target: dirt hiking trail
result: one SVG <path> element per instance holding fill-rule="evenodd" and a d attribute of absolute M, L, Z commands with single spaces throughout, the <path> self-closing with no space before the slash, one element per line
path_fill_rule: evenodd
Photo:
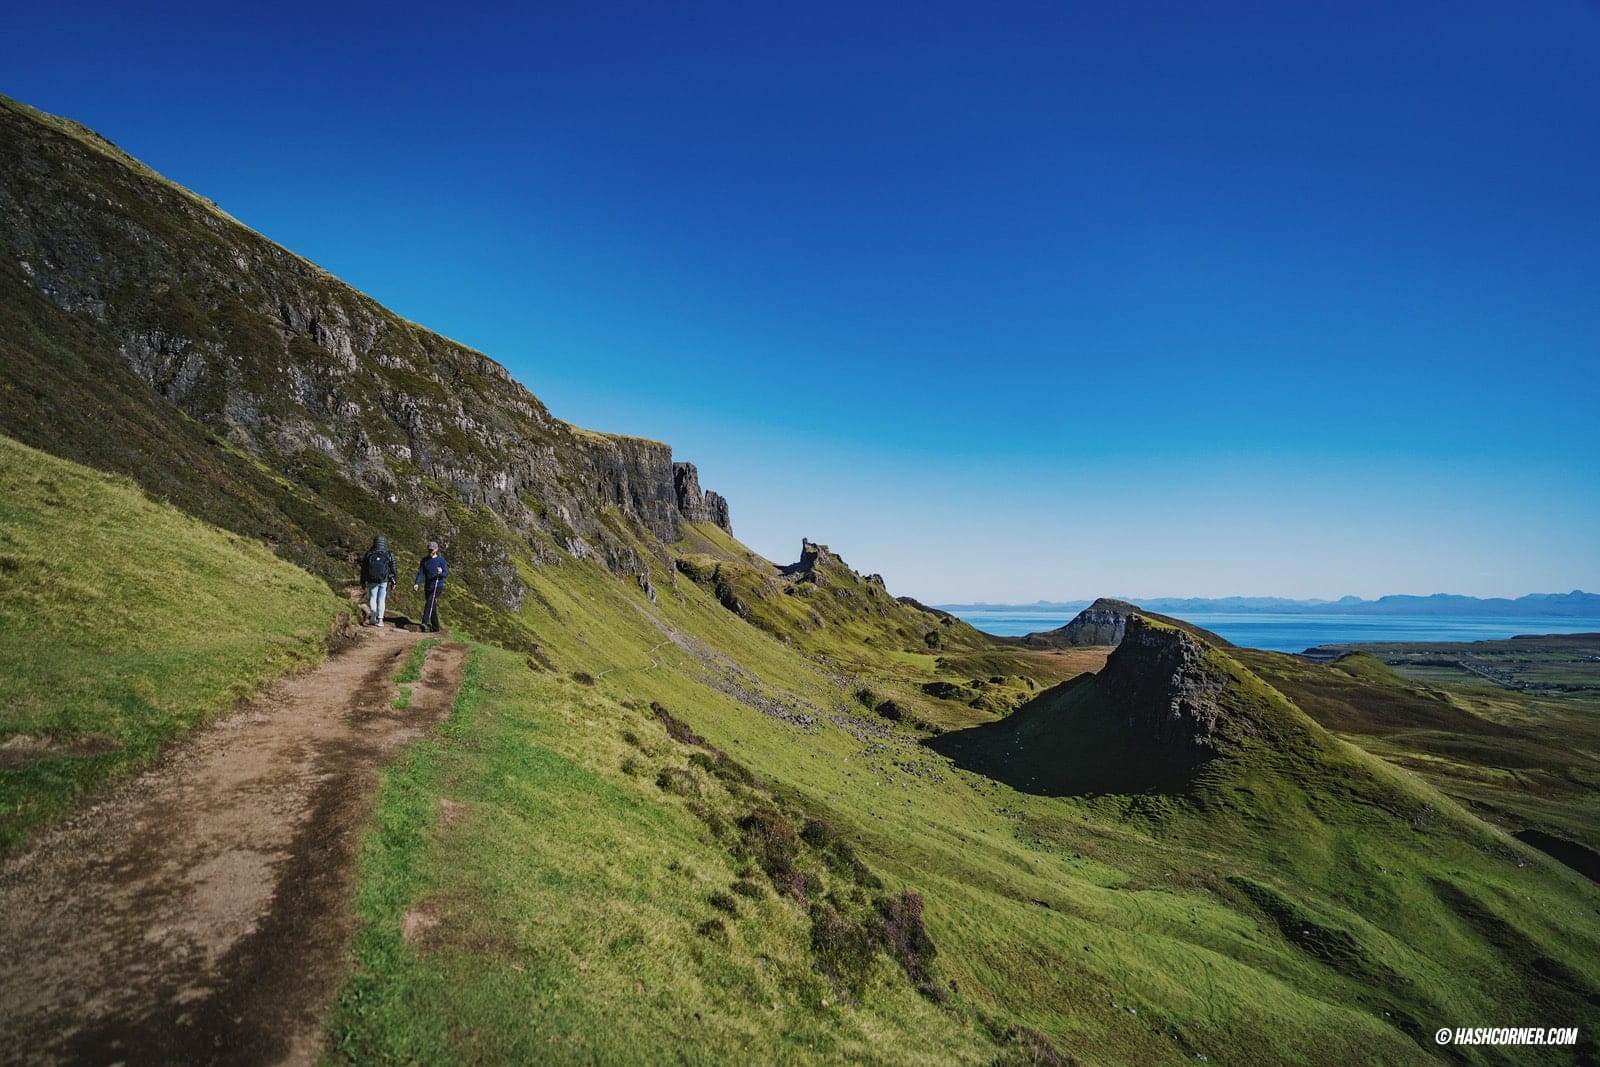
<path fill-rule="evenodd" d="M 351 898 L 354 865 L 378 770 L 447 713 L 464 671 L 467 648 L 454 642 L 434 646 L 404 711 L 390 703 L 399 694 L 392 679 L 423 635 L 387 627 L 360 630 L 314 671 L 274 683 L 234 712 L 175 745 L 153 768 L 110 789 L 0 866 L 0 1063 L 314 1064 L 323 1048 L 323 1013 L 344 977 L 355 920 Z"/>

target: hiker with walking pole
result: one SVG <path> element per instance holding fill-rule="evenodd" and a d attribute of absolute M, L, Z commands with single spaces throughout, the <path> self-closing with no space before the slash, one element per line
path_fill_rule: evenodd
<path fill-rule="evenodd" d="M 449 571 L 447 560 L 440 554 L 438 542 L 429 542 L 427 555 L 419 564 L 413 584 L 414 593 L 425 586 L 426 598 L 421 627 L 424 632 L 440 632 L 437 610 L 437 600 Z"/>

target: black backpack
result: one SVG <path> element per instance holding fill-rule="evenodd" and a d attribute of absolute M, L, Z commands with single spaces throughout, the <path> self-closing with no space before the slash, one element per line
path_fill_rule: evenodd
<path fill-rule="evenodd" d="M 393 570 L 392 558 L 389 553 L 380 549 L 372 549 L 362 557 L 361 576 L 363 581 L 369 584 L 373 584 L 389 580 Z"/>

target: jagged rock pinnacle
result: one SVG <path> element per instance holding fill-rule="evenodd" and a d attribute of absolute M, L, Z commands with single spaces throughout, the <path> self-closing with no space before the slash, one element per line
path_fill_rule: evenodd
<path fill-rule="evenodd" d="M 687 462 L 675 462 L 672 467 L 677 507 L 686 521 L 693 523 L 711 523 L 732 534 L 728 502 L 716 492 L 703 492 L 699 483 L 697 467 Z"/>
<path fill-rule="evenodd" d="M 1099 678 L 1116 713 L 1124 716 L 1133 733 L 1163 745 L 1197 749 L 1213 753 L 1220 751 L 1229 717 L 1219 701 L 1230 681 L 1229 674 L 1206 660 L 1207 648 L 1198 639 L 1174 627 L 1151 623 L 1136 613 L 1126 617 L 1125 634 Z M 1254 733 L 1253 725 L 1241 722 L 1248 732 Z"/>

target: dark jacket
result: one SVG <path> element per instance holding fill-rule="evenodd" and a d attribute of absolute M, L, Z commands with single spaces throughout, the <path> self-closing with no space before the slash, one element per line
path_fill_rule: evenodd
<path fill-rule="evenodd" d="M 436 581 L 442 582 L 449 572 L 447 561 L 442 555 L 424 557 L 418 567 L 414 581 L 417 586 Z"/>
<path fill-rule="evenodd" d="M 397 577 L 395 560 L 385 546 L 379 544 L 370 549 L 361 559 L 361 576 L 364 583 L 370 585 L 382 583 L 394 584 Z"/>

